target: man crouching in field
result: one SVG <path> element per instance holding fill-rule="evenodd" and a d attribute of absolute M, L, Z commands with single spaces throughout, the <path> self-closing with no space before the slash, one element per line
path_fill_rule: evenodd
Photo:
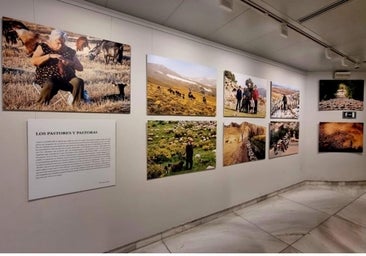
<path fill-rule="evenodd" d="M 32 64 L 36 66 L 36 74 L 35 83 L 40 85 L 42 88 L 38 102 L 42 104 L 49 104 L 52 98 L 57 94 L 58 90 L 71 91 L 73 98 L 72 104 L 78 103 L 81 101 L 84 89 L 84 81 L 76 76 L 75 71 L 83 71 L 83 67 L 79 60 L 77 59 L 75 50 L 65 45 L 67 38 L 67 36 L 65 32 L 58 30 L 53 30 L 50 35 L 48 41 L 39 44 L 34 52 L 31 60 Z"/>

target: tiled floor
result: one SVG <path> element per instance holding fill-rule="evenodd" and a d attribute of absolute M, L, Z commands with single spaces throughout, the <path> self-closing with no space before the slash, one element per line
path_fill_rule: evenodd
<path fill-rule="evenodd" d="M 311 253 L 332 252 L 337 253 L 366 252 L 366 185 L 354 184 L 342 185 L 305 183 L 303 185 L 282 193 L 253 205 L 233 211 L 223 216 L 175 235 L 164 238 L 159 241 L 134 251 L 134 253 L 229 253 L 233 252 L 250 253 L 281 252 L 285 253 L 300 252 Z"/>

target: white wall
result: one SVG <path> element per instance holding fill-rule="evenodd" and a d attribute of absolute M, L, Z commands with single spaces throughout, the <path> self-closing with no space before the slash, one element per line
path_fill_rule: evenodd
<path fill-rule="evenodd" d="M 302 160 L 302 165 L 305 177 L 311 180 L 351 181 L 356 180 L 366 180 L 366 170 L 365 172 L 366 160 L 365 153 L 318 153 L 319 122 L 361 122 L 365 123 L 366 119 L 365 111 L 356 111 L 356 119 L 342 119 L 342 111 L 318 111 L 319 91 L 319 80 L 324 79 L 333 79 L 333 73 L 319 73 L 308 74 L 306 81 L 306 103 L 303 107 L 302 112 L 304 119 L 300 126 L 300 131 L 305 139 L 301 141 L 304 147 L 304 151 L 301 156 Z M 351 72 L 351 79 L 361 79 L 366 80 L 366 73 L 358 72 Z M 364 136 L 364 145 L 366 145 L 366 136 Z"/>
<path fill-rule="evenodd" d="M 365 179 L 366 175 L 358 168 L 348 168 L 346 173 L 336 169 L 338 162 L 344 166 L 356 160 L 360 165 L 366 162 L 359 156 L 347 156 L 333 164 L 333 155 L 318 155 L 315 148 L 317 123 L 325 114 L 317 113 L 315 100 L 318 75 L 310 75 L 308 79 L 304 73 L 187 35 L 129 18 L 120 14 L 92 6 L 79 1 L 36 0 L 32 1 L 14 0 L 2 0 L 0 4 L 0 15 L 60 28 L 70 31 L 129 44 L 132 48 L 131 89 L 131 113 L 127 115 L 29 112 L 0 112 L 1 165 L 0 180 L 0 252 L 104 252 L 241 203 L 306 179 L 349 179 Z M 32 118 L 64 118 L 71 119 L 98 118 L 115 119 L 117 123 L 117 173 L 116 186 L 31 201 L 27 201 L 27 152 L 26 121 Z M 300 154 L 290 156 L 265 160 L 223 167 L 223 70 L 228 70 L 297 86 L 301 92 Z M 146 54 L 153 54 L 218 68 L 217 113 L 215 118 L 203 117 L 155 117 L 146 115 Z M 146 181 L 146 124 L 148 119 L 216 120 L 218 124 L 217 135 L 217 161 L 215 170 Z M 237 122 L 248 121 L 269 127 L 269 101 L 267 101 L 267 117 L 263 119 L 232 119 Z M 326 163 L 332 163 L 332 168 L 324 169 Z M 317 118 L 313 120 L 314 113 Z"/>

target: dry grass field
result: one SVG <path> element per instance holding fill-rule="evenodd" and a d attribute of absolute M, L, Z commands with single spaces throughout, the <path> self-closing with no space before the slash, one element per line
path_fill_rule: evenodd
<path fill-rule="evenodd" d="M 194 115 L 201 116 L 215 116 L 216 112 L 216 97 L 208 95 L 206 95 L 206 104 L 203 100 L 203 94 L 197 92 L 193 92 L 195 99 L 191 99 L 187 96 L 189 92 L 189 89 L 184 87 L 172 85 L 162 84 L 157 81 L 154 83 L 148 81 L 147 88 L 147 96 L 148 114 L 155 115 L 179 115 L 194 116 Z M 170 93 L 168 89 L 175 90 L 173 91 L 179 90 L 186 97 L 179 96 L 175 94 Z"/>
<path fill-rule="evenodd" d="M 57 95 L 52 99 L 49 105 L 40 105 L 36 102 L 39 96 L 39 87 L 32 86 L 35 76 L 35 67 L 31 64 L 30 59 L 25 52 L 24 46 L 19 42 L 15 45 L 8 44 L 3 35 L 2 40 L 2 74 L 3 110 L 8 111 L 43 111 L 76 112 L 111 113 L 130 113 L 130 96 L 131 90 L 130 81 L 131 49 L 129 45 L 124 45 L 124 57 L 122 64 L 118 63 L 113 63 L 105 64 L 102 52 L 93 60 L 89 60 L 87 47 L 82 51 L 78 51 L 77 56 L 85 69 L 81 72 L 77 72 L 77 76 L 83 79 L 85 83 L 85 87 L 90 97 L 90 104 L 84 102 L 77 106 L 69 106 L 66 101 L 67 92 L 59 91 Z M 50 33 L 51 28 L 21 21 L 33 31 L 39 33 L 45 38 Z M 125 91 L 126 99 L 123 101 L 117 97 L 119 89 L 111 83 L 126 83 Z M 75 42 L 77 37 L 82 36 L 77 34 L 67 32 L 69 37 L 67 45 L 75 50 Z M 89 44 L 92 49 L 100 39 L 90 37 Z"/>

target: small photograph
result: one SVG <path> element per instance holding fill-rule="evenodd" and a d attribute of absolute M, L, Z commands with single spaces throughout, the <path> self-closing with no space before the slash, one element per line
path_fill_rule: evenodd
<path fill-rule="evenodd" d="M 341 122 L 319 122 L 319 152 L 340 152 L 363 153 L 363 123 Z"/>
<path fill-rule="evenodd" d="M 217 125 L 216 121 L 163 121 L 159 120 L 155 121 L 150 120 L 147 124 L 147 178 L 148 180 L 166 177 L 176 175 L 215 169 L 216 165 L 216 131 Z"/>
<path fill-rule="evenodd" d="M 147 55 L 147 115 L 168 115 L 191 116 L 216 116 L 216 91 L 217 73 L 216 69 L 200 65 L 185 62 L 153 55 Z"/>
<path fill-rule="evenodd" d="M 268 81 L 264 79 L 232 72 L 230 71 L 224 71 L 224 117 L 242 117 L 265 118 L 266 113 L 267 87 Z"/>
<path fill-rule="evenodd" d="M 130 45 L 79 34 L 25 21 L 3 17 L 2 22 L 2 83 L 3 111 L 33 111 L 66 112 L 117 113 L 130 114 L 130 93 L 131 49 Z"/>
<path fill-rule="evenodd" d="M 269 157 L 270 159 L 289 155 L 298 154 L 299 150 L 299 122 L 278 122 L 272 121 L 274 122 L 270 122 L 270 138 Z"/>
<path fill-rule="evenodd" d="M 278 84 L 271 82 L 271 113 L 270 118 L 287 119 L 298 119 L 300 110 L 300 91 L 293 86 L 283 85 Z"/>
<path fill-rule="evenodd" d="M 363 111 L 364 91 L 364 80 L 319 80 L 319 111 L 351 110 L 358 111 Z"/>
<path fill-rule="evenodd" d="M 247 122 L 238 123 L 234 122 L 229 122 L 231 123 L 224 124 L 224 132 L 223 163 L 224 166 L 228 166 L 241 163 L 254 161 L 261 160 L 265 159 L 266 141 L 266 127 Z"/>

